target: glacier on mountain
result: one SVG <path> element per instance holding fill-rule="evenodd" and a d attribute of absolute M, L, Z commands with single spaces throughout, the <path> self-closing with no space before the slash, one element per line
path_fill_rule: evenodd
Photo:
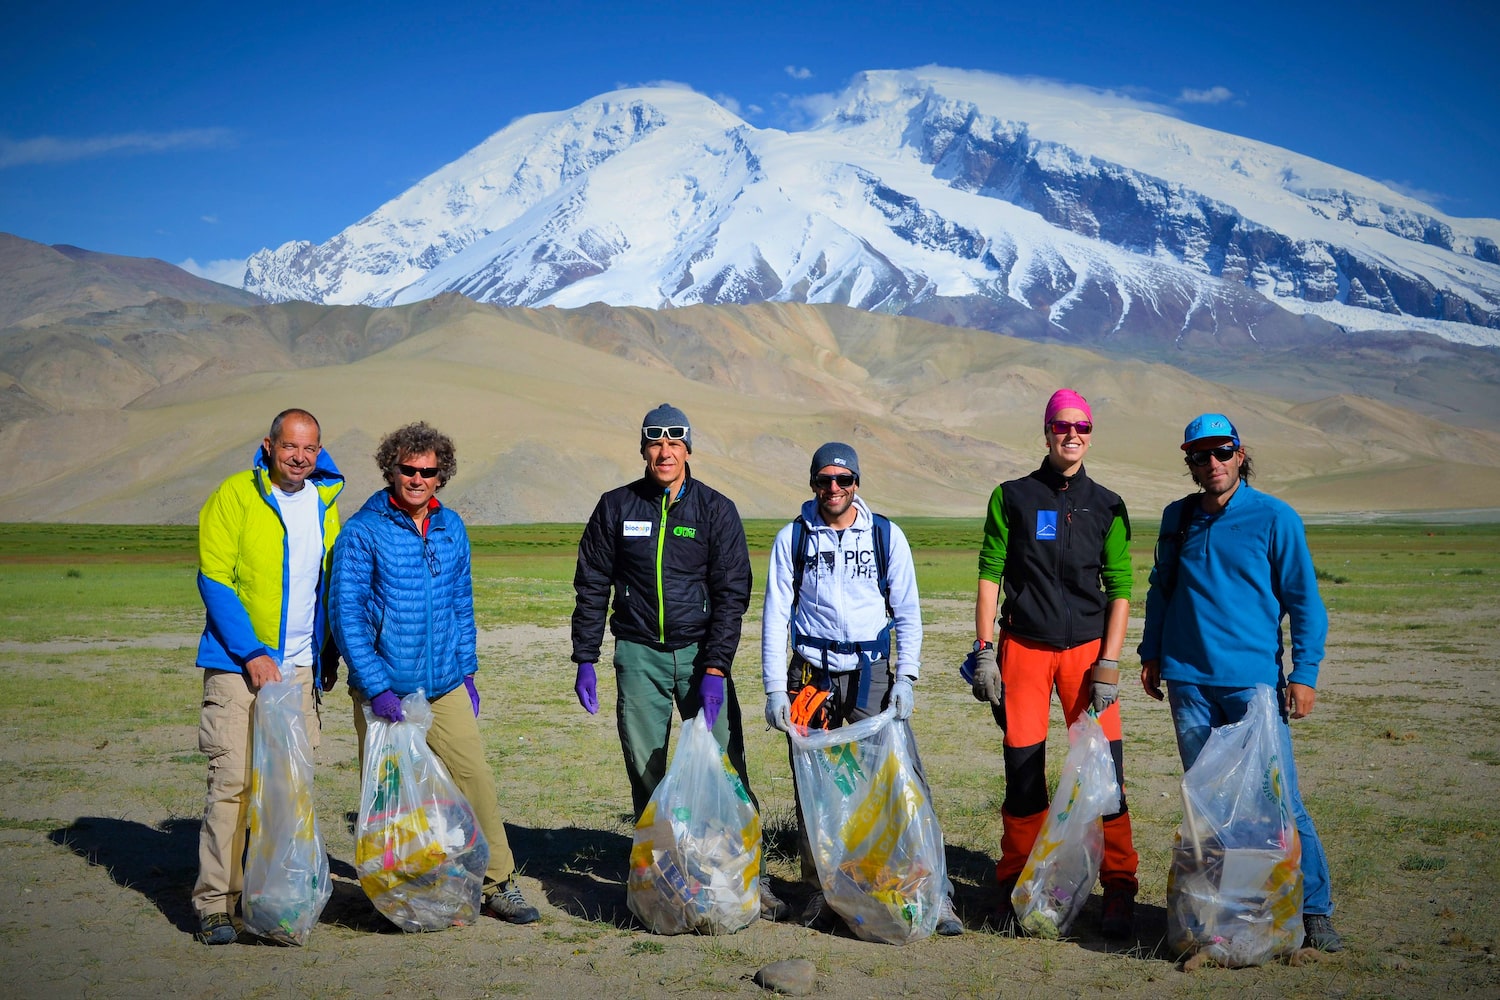
<path fill-rule="evenodd" d="M 685 89 L 639 88 L 608 93 L 569 111 L 523 117 L 321 245 L 295 241 L 251 256 L 244 287 L 270 299 L 395 306 L 451 291 L 501 305 L 570 307 L 596 302 L 657 308 L 703 303 L 802 301 L 855 307 L 1084 340 L 1121 334 L 1160 336 L 1235 328 L 1250 337 L 1276 306 L 1321 317 L 1349 329 L 1416 328 L 1472 343 L 1500 344 L 1500 220 L 1455 220 L 1366 178 L 1276 147 L 1199 127 L 1135 102 L 983 73 L 933 68 L 869 72 L 858 77 L 827 116 L 804 132 L 757 129 L 706 97 Z"/>

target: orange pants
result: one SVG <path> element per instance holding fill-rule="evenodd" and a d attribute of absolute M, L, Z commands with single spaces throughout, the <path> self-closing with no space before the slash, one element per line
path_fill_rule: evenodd
<path fill-rule="evenodd" d="M 1015 884 L 1047 816 L 1049 799 L 1046 783 L 1045 754 L 1052 694 L 1055 689 L 1069 726 L 1091 705 L 1091 667 L 1099 656 L 1100 639 L 1064 650 L 1006 634 L 1002 638 L 999 654 L 1005 706 L 1004 765 L 1007 791 L 1002 806 L 1003 831 L 997 877 L 1002 885 Z M 1108 740 L 1122 794 L 1120 811 L 1104 818 L 1104 843 L 1100 882 L 1106 888 L 1136 892 L 1138 857 L 1133 845 L 1130 820 L 1124 794 L 1122 732 L 1119 702 L 1110 706 L 1098 719 Z"/>

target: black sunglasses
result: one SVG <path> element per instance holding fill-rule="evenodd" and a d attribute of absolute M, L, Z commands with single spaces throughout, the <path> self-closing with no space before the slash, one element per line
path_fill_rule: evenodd
<path fill-rule="evenodd" d="M 1209 465 L 1211 458 L 1217 460 L 1222 464 L 1228 463 L 1237 452 L 1237 448 L 1232 444 L 1227 444 L 1208 449 L 1202 449 L 1189 451 L 1186 456 L 1186 462 L 1195 467 L 1205 467 Z"/>
<path fill-rule="evenodd" d="M 672 440 L 684 440 L 689 432 L 689 427 L 680 425 L 666 426 L 658 426 L 652 425 L 642 427 L 643 436 L 649 441 L 656 441 L 664 438 Z"/>
<path fill-rule="evenodd" d="M 399 462 L 396 466 L 397 471 L 403 476 L 410 478 L 420 477 L 426 479 L 432 479 L 438 476 L 440 469 L 436 467 L 419 467 Z"/>
<path fill-rule="evenodd" d="M 812 480 L 814 487 L 820 490 L 828 490 L 836 483 L 840 488 L 847 489 L 855 485 L 858 477 L 851 473 L 843 473 L 841 474 L 829 475 L 821 474 L 814 476 Z"/>
<path fill-rule="evenodd" d="M 1057 436 L 1064 436 L 1075 429 L 1079 435 L 1090 435 L 1093 428 L 1092 422 L 1087 420 L 1074 422 L 1062 420 L 1054 420 L 1047 424 L 1052 433 Z"/>

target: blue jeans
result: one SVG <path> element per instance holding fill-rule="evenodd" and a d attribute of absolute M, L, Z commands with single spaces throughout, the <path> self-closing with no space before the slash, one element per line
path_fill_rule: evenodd
<path fill-rule="evenodd" d="M 1256 688 L 1217 687 L 1168 682 L 1168 693 L 1180 756 L 1185 770 L 1191 768 L 1207 741 L 1212 728 L 1238 722 L 1245 714 Z M 1285 767 L 1285 779 L 1302 848 L 1301 866 L 1304 878 L 1304 914 L 1331 915 L 1333 911 L 1329 870 L 1325 853 L 1315 827 L 1304 806 L 1300 792 L 1288 721 L 1283 715 L 1279 728 Z"/>

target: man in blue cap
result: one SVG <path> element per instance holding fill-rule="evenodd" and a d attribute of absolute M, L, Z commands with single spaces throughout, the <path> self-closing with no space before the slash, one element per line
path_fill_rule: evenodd
<path fill-rule="evenodd" d="M 601 495 L 580 539 L 574 583 L 576 599 L 572 622 L 572 660 L 576 665 L 575 693 L 586 712 L 598 712 L 597 669 L 606 618 L 615 641 L 613 660 L 617 694 L 616 717 L 636 817 L 640 816 L 666 772 L 674 703 L 684 719 L 702 714 L 753 799 L 746 766 L 740 710 L 730 674 L 752 585 L 752 572 L 744 528 L 734 502 L 691 476 L 692 429 L 684 411 L 664 402 L 644 415 L 639 448 L 646 465 L 643 478 Z M 782 920 L 791 912 L 761 879 L 762 917 Z"/>
<path fill-rule="evenodd" d="M 1341 951 L 1343 942 L 1331 923 L 1333 907 L 1326 854 L 1300 795 L 1288 721 L 1311 714 L 1328 625 L 1301 519 L 1289 505 L 1250 486 L 1252 467 L 1236 428 L 1224 414 L 1204 413 L 1186 425 L 1182 447 L 1190 474 L 1202 492 L 1172 503 L 1164 510 L 1155 563 L 1150 579 L 1143 636 L 1139 648 L 1142 685 L 1149 696 L 1162 701 L 1164 680 L 1184 769 L 1195 763 L 1213 728 L 1241 720 L 1259 683 L 1276 688 L 1281 704 L 1281 735 L 1287 785 L 1301 842 L 1304 883 L 1303 920 L 1307 946 L 1328 952 Z M 1289 619 L 1293 670 L 1284 671 L 1281 620 Z"/>

